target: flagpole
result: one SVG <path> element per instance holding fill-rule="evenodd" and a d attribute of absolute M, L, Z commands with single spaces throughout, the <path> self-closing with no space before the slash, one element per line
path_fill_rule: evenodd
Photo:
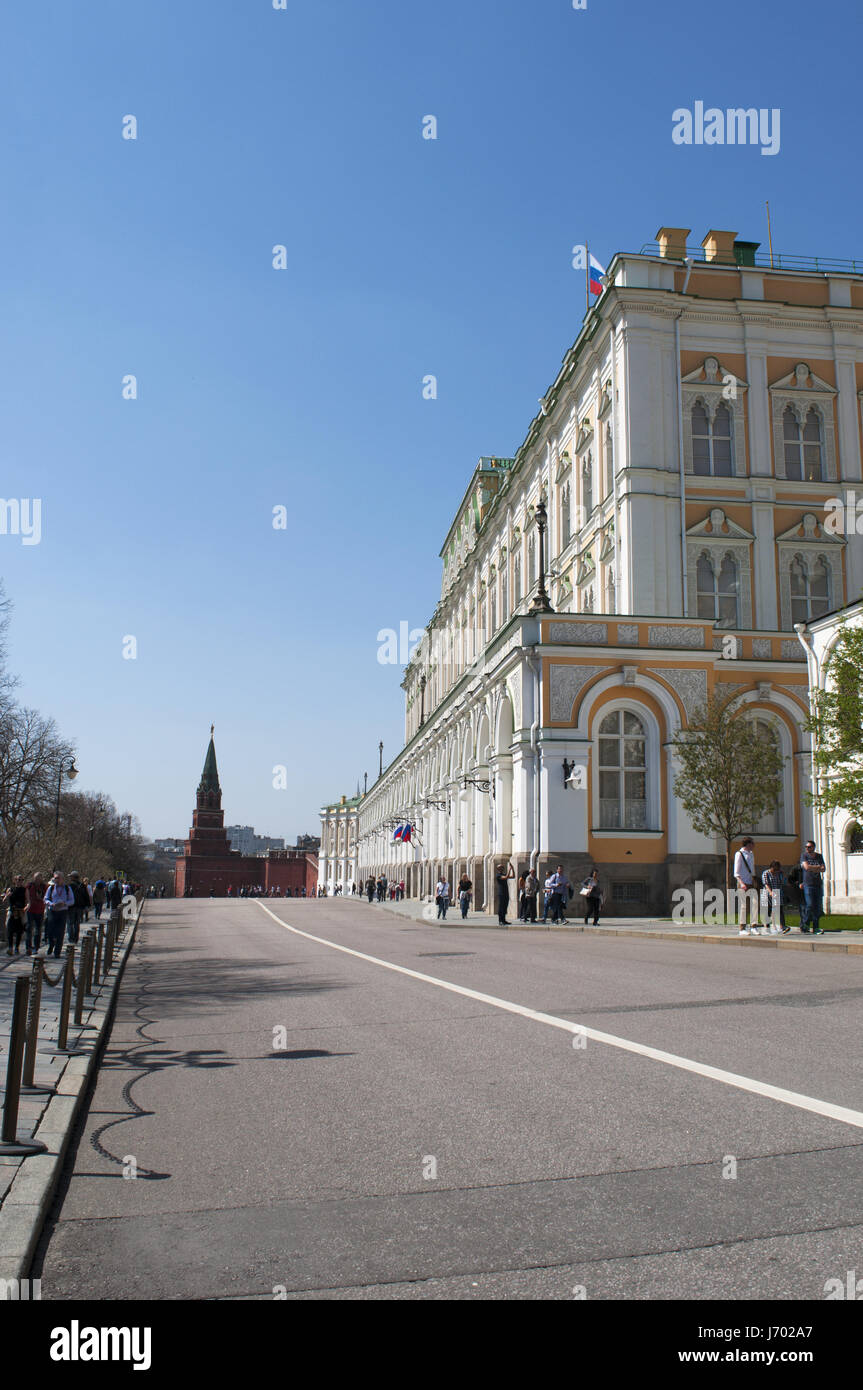
<path fill-rule="evenodd" d="M 590 307 L 590 265 L 589 246 L 585 242 L 586 264 L 586 311 L 589 311 Z"/>

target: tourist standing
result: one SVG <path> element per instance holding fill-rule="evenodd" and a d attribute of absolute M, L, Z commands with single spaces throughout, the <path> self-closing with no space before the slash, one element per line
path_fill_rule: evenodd
<path fill-rule="evenodd" d="M 767 907 L 766 916 L 768 923 L 767 930 L 772 934 L 787 934 L 791 929 L 786 925 L 784 903 L 785 876 L 778 860 L 774 860 L 762 876 L 762 884 L 766 893 Z"/>
<path fill-rule="evenodd" d="M 535 871 L 531 869 L 526 875 L 524 881 L 524 923 L 531 922 L 535 924 L 537 920 L 537 902 L 539 890 L 539 882 Z"/>
<path fill-rule="evenodd" d="M 754 840 L 750 837 L 746 837 L 735 855 L 733 872 L 738 892 L 742 895 L 739 906 L 739 935 L 760 935 L 761 927 L 758 893 L 755 889 Z M 755 920 L 751 921 L 754 913 Z"/>
<path fill-rule="evenodd" d="M 818 935 L 825 934 L 820 927 L 820 919 L 823 913 L 823 878 L 826 868 L 825 860 L 816 850 L 815 841 L 808 840 L 800 862 L 802 878 L 803 902 L 800 919 L 800 929 L 803 934 L 811 933 Z"/>
<path fill-rule="evenodd" d="M 499 925 L 508 926 L 507 913 L 510 899 L 509 880 L 515 878 L 515 871 L 511 863 L 499 863 L 496 870 L 497 904 Z"/>

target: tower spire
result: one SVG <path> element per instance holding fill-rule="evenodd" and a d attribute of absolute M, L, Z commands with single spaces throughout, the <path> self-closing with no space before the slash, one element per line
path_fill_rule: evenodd
<path fill-rule="evenodd" d="M 214 725 L 211 724 L 210 739 L 197 792 L 197 804 L 199 808 L 214 809 L 221 809 L 221 789 L 219 781 L 214 740 Z"/>

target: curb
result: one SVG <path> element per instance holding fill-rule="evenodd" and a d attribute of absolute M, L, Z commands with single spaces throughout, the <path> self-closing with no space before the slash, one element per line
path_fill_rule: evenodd
<path fill-rule="evenodd" d="M 588 927 L 578 924 L 559 927 L 514 923 L 502 928 L 496 921 L 481 922 L 467 921 L 439 922 L 393 908 L 382 909 L 389 915 L 447 929 L 451 928 L 508 931 L 583 934 L 701 944 L 738 946 L 759 949 L 770 948 L 838 954 L 863 954 L 863 933 L 860 940 L 831 942 L 827 939 L 831 933 L 825 933 L 825 938 L 806 942 L 798 938 L 790 939 L 783 937 L 750 937 L 728 936 L 707 933 L 687 934 L 659 928 L 655 929 L 600 927 Z M 371 906 L 382 906 L 373 902 Z"/>
<path fill-rule="evenodd" d="M 34 1135 L 48 1146 L 48 1152 L 30 1156 L 23 1161 L 0 1208 L 0 1280 L 21 1280 L 27 1277 L 63 1168 L 70 1141 L 91 1080 L 100 1062 L 104 1044 L 113 1018 L 117 992 L 144 908 L 144 899 L 107 979 L 85 1016 L 86 1021 L 96 1025 L 88 1051 L 77 1056 L 70 1056 L 58 1078 L 56 1091 L 49 1102 Z"/>

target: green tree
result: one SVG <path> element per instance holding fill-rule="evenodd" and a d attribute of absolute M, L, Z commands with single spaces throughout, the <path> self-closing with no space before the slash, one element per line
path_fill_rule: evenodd
<path fill-rule="evenodd" d="M 843 808 L 859 819 L 863 819 L 863 695 L 860 684 L 863 671 L 863 626 L 852 628 L 844 624 L 824 663 L 825 689 L 814 691 L 810 697 L 810 715 L 805 725 L 813 736 L 813 758 L 816 776 L 816 789 L 807 795 L 807 801 L 819 811 Z"/>
<path fill-rule="evenodd" d="M 687 728 L 671 739 L 680 765 L 674 784 L 674 791 L 688 815 L 694 828 L 702 834 L 718 837 L 724 841 L 726 885 L 731 886 L 732 842 L 741 835 L 753 832 L 759 820 L 776 806 L 781 790 L 783 758 L 774 741 L 751 721 L 751 706 L 742 705 L 737 694 L 709 697 L 705 705 L 695 710 Z"/>

